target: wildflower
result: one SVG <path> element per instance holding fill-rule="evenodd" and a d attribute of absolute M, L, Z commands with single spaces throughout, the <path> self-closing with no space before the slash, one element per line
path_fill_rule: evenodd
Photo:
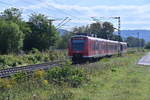
<path fill-rule="evenodd" d="M 44 70 L 37 70 L 37 72 L 36 70 L 34 74 L 36 78 L 42 78 L 43 77 L 45 73 Z"/>
<path fill-rule="evenodd" d="M 43 80 L 43 84 L 46 85 L 48 85 L 48 80 Z"/>

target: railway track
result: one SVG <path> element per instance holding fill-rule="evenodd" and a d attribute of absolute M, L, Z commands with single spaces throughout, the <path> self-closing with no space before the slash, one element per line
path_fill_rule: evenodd
<path fill-rule="evenodd" d="M 64 62 L 66 61 L 53 61 L 55 62 L 51 62 L 39 64 L 30 65 L 18 67 L 9 68 L 0 70 L 0 78 L 8 77 L 15 74 L 16 73 L 22 71 L 30 72 L 41 69 L 46 70 L 53 67 L 58 66 L 59 66 Z"/>

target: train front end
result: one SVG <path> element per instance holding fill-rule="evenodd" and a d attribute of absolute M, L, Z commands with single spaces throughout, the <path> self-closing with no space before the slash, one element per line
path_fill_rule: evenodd
<path fill-rule="evenodd" d="M 88 52 L 87 54 L 87 37 L 85 36 L 73 36 L 70 40 L 69 42 L 68 55 L 72 60 L 74 62 L 82 62 L 84 60 L 84 56 L 87 56 Z"/>

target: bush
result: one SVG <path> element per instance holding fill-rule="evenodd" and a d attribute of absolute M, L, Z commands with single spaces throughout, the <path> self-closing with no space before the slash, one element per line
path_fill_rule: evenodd
<path fill-rule="evenodd" d="M 27 78 L 27 73 L 25 72 L 19 72 L 15 74 L 12 76 L 12 79 L 18 82 L 24 82 Z"/>
<path fill-rule="evenodd" d="M 87 80 L 87 77 L 85 72 L 83 71 L 85 70 L 78 69 L 71 66 L 65 66 L 63 67 L 55 67 L 49 70 L 48 69 L 47 76 L 47 80 L 49 80 L 49 82 L 53 82 L 58 84 L 61 85 L 61 83 L 66 82 L 64 83 L 69 83 L 67 84 L 73 87 L 77 87 L 80 86 L 83 82 Z"/>
<path fill-rule="evenodd" d="M 24 55 L 18 55 L 20 56 L 12 54 L 8 55 L 1 55 L 0 58 L 0 69 L 4 68 L 8 68 L 12 67 L 25 65 L 36 64 L 40 63 L 49 62 L 54 60 L 58 60 L 66 58 L 65 57 L 65 56 L 64 52 L 60 51 L 61 52 L 50 51 L 44 52 L 40 52 L 36 49 L 33 49 L 33 51 L 30 51 L 28 54 Z"/>
<path fill-rule="evenodd" d="M 38 49 L 34 48 L 33 47 L 31 51 L 30 49 L 30 53 L 33 54 L 40 53 L 40 51 Z"/>
<path fill-rule="evenodd" d="M 13 67 L 23 64 L 23 60 L 21 59 L 19 58 L 21 57 L 16 57 L 12 55 L 3 55 L 5 56 L 0 56 L 0 66 L 4 68 Z"/>
<path fill-rule="evenodd" d="M 0 79 L 0 90 L 4 90 L 12 88 L 12 86 L 15 82 L 13 80 L 7 79 Z"/>
<path fill-rule="evenodd" d="M 1 21 L 0 19 L 0 53 L 2 53 L 2 54 L 15 52 L 15 53 L 22 49 L 23 45 L 23 41 L 24 35 L 22 31 L 20 29 L 18 25 L 10 21 Z"/>
<path fill-rule="evenodd" d="M 34 72 L 34 77 L 37 79 L 43 79 L 45 75 L 45 71 L 43 70 L 38 70 Z"/>
<path fill-rule="evenodd" d="M 145 45 L 145 49 L 150 49 L 150 42 L 149 42 Z"/>

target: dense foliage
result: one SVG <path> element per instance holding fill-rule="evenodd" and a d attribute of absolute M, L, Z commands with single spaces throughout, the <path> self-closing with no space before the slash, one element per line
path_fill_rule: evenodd
<path fill-rule="evenodd" d="M 7 68 L 9 68 L 19 66 L 27 65 L 32 64 L 36 64 L 40 63 L 49 62 L 56 60 L 65 60 L 66 58 L 66 51 L 47 51 L 43 52 L 43 53 L 38 51 L 37 49 L 35 49 L 31 50 L 28 54 L 22 55 L 13 55 L 15 54 L 7 55 L 0 55 L 0 69 Z"/>
<path fill-rule="evenodd" d="M 80 70 L 77 68 L 70 66 L 67 66 L 63 67 L 58 67 L 52 68 L 52 69 L 48 71 L 47 76 L 47 80 L 48 78 L 49 82 L 56 84 L 60 84 L 66 82 L 69 86 L 73 87 L 77 87 L 81 85 L 83 81 L 87 80 L 86 75 L 83 69 L 80 69 Z"/>
<path fill-rule="evenodd" d="M 32 48 L 36 48 L 42 51 L 43 50 L 49 49 L 51 47 L 49 46 L 54 46 L 55 44 L 55 42 L 57 38 L 58 34 L 55 30 L 55 27 L 50 24 L 51 23 L 45 15 L 39 14 L 31 14 L 31 16 L 30 16 L 28 24 L 31 30 L 31 33 L 26 36 L 24 47 L 25 51 L 27 48 L 27 50 L 31 50 Z"/>
<path fill-rule="evenodd" d="M 11 78 L 7 79 L 0 79 L 0 98 L 1 100 L 5 100 L 7 97 L 9 100 L 14 99 L 12 100 L 17 100 L 18 97 L 19 99 L 18 100 L 24 100 L 21 98 L 26 98 L 28 100 L 42 100 L 41 96 L 44 92 L 44 97 L 48 99 L 45 100 L 69 100 L 73 97 L 73 93 L 69 90 L 68 90 L 64 87 L 75 88 L 82 85 L 83 83 L 87 81 L 87 77 L 86 72 L 82 69 L 80 68 L 78 69 L 68 64 L 66 66 L 65 64 L 61 67 L 55 67 L 46 71 L 42 70 L 38 70 L 29 75 L 29 72 L 28 74 L 25 72 L 19 72 L 12 76 Z M 23 96 L 23 97 L 20 95 L 26 95 L 24 94 L 28 93 L 32 96 Z M 46 91 L 41 93 L 40 94 L 39 96 L 37 93 L 37 91 Z M 31 97 L 33 98 L 30 98 Z"/>
<path fill-rule="evenodd" d="M 150 90 L 149 80 L 150 75 L 149 72 L 148 67 L 142 67 L 135 64 L 144 53 L 142 52 L 135 52 L 135 54 L 127 54 L 123 57 L 118 57 L 106 58 L 102 59 L 98 62 L 89 64 L 85 64 L 79 67 L 79 66 L 63 65 L 60 67 L 53 68 L 47 71 L 42 70 L 38 70 L 32 73 L 33 74 L 28 74 L 24 72 L 20 72 L 8 79 L 0 79 L 0 100 L 99 100 L 99 98 L 103 99 L 104 100 L 132 100 L 136 98 L 136 100 L 146 100 L 150 98 L 149 92 Z M 89 80 L 87 82 L 87 79 L 91 79 Z M 35 51 L 34 49 L 33 54 Z M 75 87 L 74 85 L 75 82 Z"/>
<path fill-rule="evenodd" d="M 68 32 L 69 33 L 64 34 L 58 38 L 56 45 L 56 48 L 59 49 L 67 49 L 68 45 L 68 42 L 71 37 L 72 35 L 73 37 L 73 34 Z"/>
<path fill-rule="evenodd" d="M 129 37 L 125 40 L 127 43 L 129 48 L 130 47 L 144 47 L 145 43 L 144 39 L 139 39 L 135 37 L 129 36 L 131 37 Z"/>
<path fill-rule="evenodd" d="M 33 13 L 30 17 L 28 22 L 23 21 L 21 14 L 22 16 L 22 11 L 16 8 L 10 8 L 5 10 L 0 14 L 0 37 L 1 43 L 0 52 L 1 54 L 10 53 L 17 53 L 22 50 L 26 50 L 28 51 L 32 49 L 32 48 L 36 48 L 40 50 L 41 51 L 43 51 L 50 48 L 51 46 L 55 46 L 55 42 L 56 42 L 58 35 L 58 34 L 54 26 L 51 25 L 51 22 L 45 15 Z"/>
<path fill-rule="evenodd" d="M 98 38 L 101 38 L 113 40 L 117 40 L 122 41 L 122 38 L 120 36 L 113 34 L 114 30 L 113 24 L 109 23 L 111 22 L 106 22 L 102 23 L 98 22 L 99 23 L 93 23 L 89 25 L 85 26 L 77 27 L 76 26 L 73 30 L 74 33 L 88 33 L 97 35 Z"/>
<path fill-rule="evenodd" d="M 145 49 L 150 49 L 150 42 L 148 42 L 147 44 L 146 42 Z"/>
<path fill-rule="evenodd" d="M 18 25 L 10 21 L 8 21 L 0 20 L 0 53 L 6 53 L 17 52 L 22 49 L 23 45 L 23 41 L 24 35 L 22 31 L 20 29 Z"/>

